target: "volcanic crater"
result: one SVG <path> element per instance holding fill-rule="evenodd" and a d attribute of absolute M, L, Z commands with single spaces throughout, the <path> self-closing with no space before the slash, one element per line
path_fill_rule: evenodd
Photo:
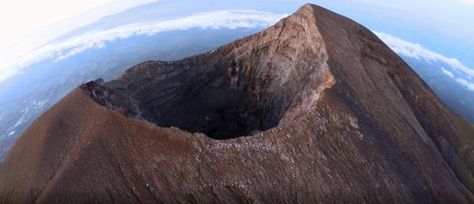
<path fill-rule="evenodd" d="M 296 73 L 297 69 L 291 66 L 285 67 L 293 79 L 282 82 L 281 78 L 275 78 L 269 73 L 259 73 L 259 68 L 244 62 L 246 60 L 224 59 L 218 59 L 209 65 L 195 64 L 193 58 L 175 62 L 151 61 L 140 64 L 127 71 L 118 79 L 106 83 L 101 79 L 87 83 L 82 87 L 88 90 L 93 99 L 100 104 L 109 108 L 119 111 L 129 117 L 146 120 L 161 127 L 177 127 L 183 130 L 194 133 L 203 133 L 214 139 L 227 139 L 251 135 L 278 126 L 286 126 L 288 120 L 281 120 L 285 115 L 296 117 L 306 101 L 301 96 L 305 95 L 305 88 L 311 85 L 307 74 Z M 320 77 L 316 82 L 321 83 L 328 80 L 326 74 L 326 79 Z"/>

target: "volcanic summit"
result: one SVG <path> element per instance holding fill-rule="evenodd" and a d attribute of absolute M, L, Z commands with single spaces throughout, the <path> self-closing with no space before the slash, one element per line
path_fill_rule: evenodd
<path fill-rule="evenodd" d="M 266 30 L 203 54 L 177 61 L 149 61 L 132 67 L 115 80 L 108 82 L 97 80 L 81 85 L 33 123 L 18 141 L 0 168 L 0 203 L 246 203 L 337 203 L 341 202 L 396 203 L 473 203 L 474 181 L 474 129 L 445 106 L 408 65 L 369 30 L 353 21 L 318 6 L 307 4 L 291 15 Z"/>

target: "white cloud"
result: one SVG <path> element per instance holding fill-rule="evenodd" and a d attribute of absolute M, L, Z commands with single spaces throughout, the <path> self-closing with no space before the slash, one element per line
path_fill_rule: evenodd
<path fill-rule="evenodd" d="M 383 33 L 379 32 L 375 32 L 375 34 L 398 54 L 417 59 L 423 59 L 428 62 L 440 62 L 448 64 L 451 67 L 465 74 L 465 76 L 468 80 L 461 78 L 457 78 L 452 71 L 450 71 L 443 67 L 441 67 L 441 71 L 448 76 L 465 87 L 469 90 L 474 91 L 474 82 L 470 82 L 474 76 L 474 70 L 465 66 L 458 60 L 454 58 L 450 58 L 424 48 L 419 44 L 406 41 L 388 34 Z"/>
<path fill-rule="evenodd" d="M 456 81 L 464 86 L 468 89 L 472 91 L 474 91 L 474 83 L 468 81 L 464 79 L 458 78 L 454 80 L 456 80 Z"/>
<path fill-rule="evenodd" d="M 58 20 L 80 14 L 87 10 L 107 2 L 109 0 L 80 0 L 82 1 L 68 0 L 57 1 L 55 0 L 17 0 L 13 1 L 0 1 L 0 12 L 2 16 L 0 19 L 0 27 L 4 28 L 8 28 L 0 33 L 0 47 L 10 43 L 18 39 L 19 36 L 23 36 L 38 29 L 54 22 Z"/>
<path fill-rule="evenodd" d="M 449 71 L 443 67 L 441 68 L 443 73 L 451 78 L 454 78 L 455 77 L 453 73 L 450 71 Z"/>
<path fill-rule="evenodd" d="M 388 34 L 379 32 L 374 32 L 376 35 L 397 53 L 401 55 L 418 59 L 423 59 L 429 62 L 443 62 L 460 71 L 468 76 L 474 77 L 474 69 L 469 68 L 464 65 L 458 60 L 454 58 L 447 57 L 438 53 L 428 50 L 424 48 L 419 44 L 406 41 Z"/>
<path fill-rule="evenodd" d="M 14 64 L 8 66 L 8 68 L 0 70 L 0 82 L 8 78 L 13 76 L 25 68 L 36 62 L 44 60 L 49 60 L 58 61 L 82 52 L 89 49 L 103 47 L 106 43 L 136 35 L 152 35 L 161 32 L 175 30 L 185 30 L 193 28 L 209 29 L 230 28 L 228 29 L 244 28 L 266 27 L 272 25 L 288 14 L 276 14 L 272 13 L 248 10 L 223 10 L 221 11 L 207 12 L 185 17 L 174 19 L 155 22 L 151 22 L 135 24 L 131 24 L 107 30 L 88 33 L 57 43 L 44 46 L 32 51 L 20 59 Z"/>
<path fill-rule="evenodd" d="M 136 0 L 132 1 L 126 0 L 60 0 L 15 0 L 13 1 L 0 1 L 0 28 L 7 28 L 0 32 L 0 49 L 7 47 L 16 47 L 18 43 L 25 41 L 29 41 L 40 33 L 41 37 L 45 34 L 57 34 L 57 32 L 66 32 L 72 29 L 92 23 L 103 17 L 115 14 L 136 6 L 145 4 L 157 1 L 158 0 Z"/>
<path fill-rule="evenodd" d="M 3 29 L 0 33 L 0 80 L 12 75 L 16 72 L 10 69 L 11 64 L 15 63 L 22 57 L 26 55 L 34 49 L 43 45 L 63 34 L 80 27 L 87 25 L 96 21 L 103 17 L 122 12 L 130 8 L 141 5 L 157 1 L 158 0 L 83 0 L 79 1 L 75 0 L 63 0 L 59 1 L 55 0 L 17 0 L 13 1 L 0 1 L 0 28 L 9 28 Z"/>

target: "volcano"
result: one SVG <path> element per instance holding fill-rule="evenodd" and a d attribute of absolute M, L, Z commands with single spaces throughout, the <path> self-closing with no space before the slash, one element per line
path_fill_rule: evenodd
<path fill-rule="evenodd" d="M 335 202 L 400 203 L 474 203 L 474 128 L 448 109 L 408 65 L 369 30 L 353 21 L 318 6 L 307 4 L 292 15 L 263 31 L 203 54 L 177 61 L 148 61 L 132 67 L 115 80 L 107 82 L 100 79 L 81 85 L 33 123 L 16 143 L 0 169 L 0 203 L 291 203 Z"/>

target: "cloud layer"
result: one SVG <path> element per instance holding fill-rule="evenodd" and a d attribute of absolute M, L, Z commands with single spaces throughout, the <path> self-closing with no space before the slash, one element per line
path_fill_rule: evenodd
<path fill-rule="evenodd" d="M 472 83 L 464 79 L 460 78 L 456 78 L 455 81 L 461 84 L 468 89 L 472 91 L 474 91 L 474 83 Z"/>
<path fill-rule="evenodd" d="M 134 7 L 158 1 L 156 0 L 135 0 L 131 1 L 127 0 L 88 0 L 84 1 L 66 0 L 59 1 L 55 0 L 38 1 L 30 0 L 18 0 L 13 1 L 0 1 L 0 13 L 7 18 L 0 19 L 0 27 L 5 28 L 0 34 L 0 77 L 5 74 L 5 70 L 15 63 L 21 58 L 29 53 L 34 49 L 46 44 L 52 40 L 75 29 L 86 26 L 104 17 L 117 14 Z M 55 8 L 50 8 L 53 3 Z M 48 22 L 55 22 L 50 25 Z M 26 13 L 30 15 L 23 15 Z"/>
<path fill-rule="evenodd" d="M 155 22 L 151 22 L 127 25 L 108 30 L 87 33 L 55 44 L 48 44 L 33 51 L 23 57 L 16 63 L 1 71 L 0 76 L 0 82 L 15 75 L 22 70 L 37 62 L 45 60 L 60 61 L 90 49 L 104 47 L 106 43 L 111 42 L 115 40 L 122 39 L 137 35 L 153 35 L 160 32 L 176 30 L 185 30 L 194 28 L 209 29 L 220 29 L 225 28 L 229 29 L 266 27 L 275 23 L 286 16 L 288 14 L 277 14 L 265 12 L 249 10 L 224 10 L 220 11 L 208 12 L 185 17 Z"/>
<path fill-rule="evenodd" d="M 0 82 L 13 76 L 33 64 L 44 60 L 59 61 L 83 52 L 89 49 L 96 49 L 104 47 L 109 42 L 137 35 L 153 35 L 160 32 L 176 30 L 185 30 L 194 28 L 209 29 L 220 29 L 225 28 L 229 29 L 266 27 L 272 25 L 288 14 L 279 14 L 249 10 L 224 10 L 219 11 L 201 13 L 190 16 L 160 21 L 126 25 L 112 29 L 83 34 L 61 42 L 53 44 L 48 44 L 33 51 L 19 59 L 15 64 L 11 65 L 5 69 L 0 70 Z M 429 62 L 441 62 L 447 64 L 466 75 L 465 79 L 454 77 L 454 73 L 444 68 L 442 69 L 443 73 L 452 78 L 470 90 L 474 90 L 474 82 L 471 81 L 474 77 L 474 70 L 465 66 L 458 60 L 454 58 L 450 58 L 424 48 L 419 44 L 406 41 L 388 34 L 379 32 L 374 32 L 396 52 L 401 55 L 418 59 L 423 59 Z"/>
<path fill-rule="evenodd" d="M 454 58 L 450 58 L 424 48 L 419 44 L 406 41 L 388 34 L 379 32 L 375 32 L 376 35 L 396 52 L 399 54 L 410 57 L 418 59 L 423 59 L 429 62 L 442 62 L 447 64 L 472 77 L 474 77 L 474 69 L 469 68 L 465 66 L 458 60 Z"/>
<path fill-rule="evenodd" d="M 451 78 L 455 78 L 454 73 L 450 71 L 443 67 L 441 69 L 443 73 Z"/>
<path fill-rule="evenodd" d="M 424 48 L 419 44 L 406 41 L 388 34 L 380 32 L 375 32 L 376 35 L 397 53 L 401 55 L 417 59 L 423 59 L 428 62 L 439 62 L 444 63 L 457 70 L 462 73 L 467 78 L 456 78 L 453 72 L 449 71 L 445 68 L 441 67 L 443 73 L 462 85 L 469 90 L 474 91 L 474 83 L 472 80 L 474 77 L 474 69 L 469 68 L 464 65 L 458 60 L 454 58 L 450 58 L 435 52 L 428 50 Z"/>

